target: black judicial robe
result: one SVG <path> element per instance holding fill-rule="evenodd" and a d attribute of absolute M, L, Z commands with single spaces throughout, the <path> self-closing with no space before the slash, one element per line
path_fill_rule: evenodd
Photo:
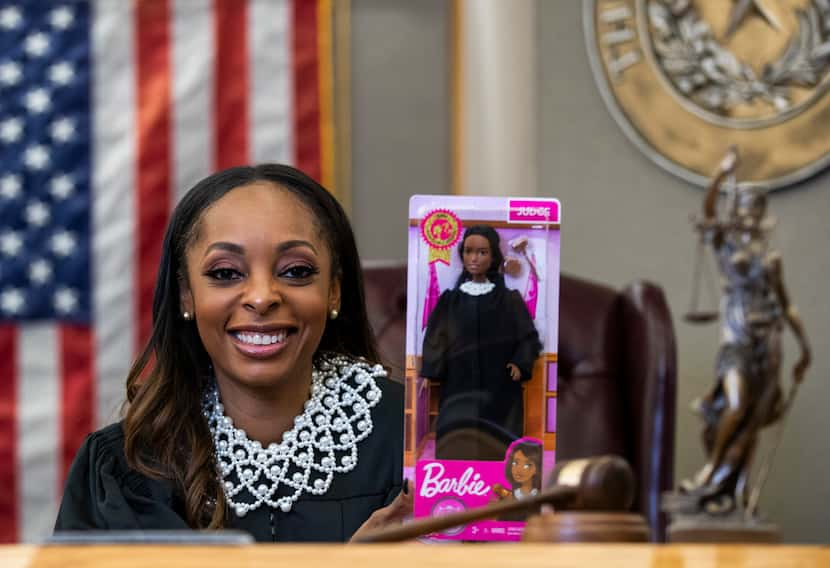
<path fill-rule="evenodd" d="M 443 293 L 429 319 L 423 344 L 421 376 L 440 382 L 440 399 L 436 428 L 436 458 L 441 459 L 504 459 L 504 451 L 513 440 L 523 435 L 524 415 L 521 382 L 511 380 L 506 364 L 513 363 L 520 369 L 522 383 L 531 378 L 533 364 L 541 349 L 538 333 L 520 294 L 498 282 L 491 292 L 477 296 L 469 295 L 456 288 Z M 453 449 L 442 443 L 450 434 L 461 430 L 474 431 L 493 440 L 499 440 L 497 455 L 483 449 L 480 443 L 453 444 Z"/>
<path fill-rule="evenodd" d="M 382 391 L 381 401 L 372 409 L 373 432 L 358 445 L 358 465 L 348 474 L 335 474 L 329 490 L 324 496 L 302 495 L 288 513 L 264 505 L 240 518 L 230 511 L 228 528 L 245 530 L 258 542 L 295 541 L 346 541 L 374 511 L 390 503 L 400 492 L 402 483 L 403 427 L 403 387 L 398 383 L 382 378 L 375 380 Z M 117 423 L 89 435 L 80 449 L 69 472 L 55 530 L 164 530 L 189 529 L 185 521 L 183 498 L 170 482 L 151 479 L 129 468 L 124 455 L 124 436 L 121 424 Z"/>

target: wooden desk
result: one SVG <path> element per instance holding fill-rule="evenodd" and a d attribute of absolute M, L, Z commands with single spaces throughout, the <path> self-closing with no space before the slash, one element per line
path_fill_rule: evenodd
<path fill-rule="evenodd" d="M 5 568 L 97 567 L 110 566 L 119 568 L 172 566 L 188 568 L 204 568 L 210 566 L 225 568 L 289 567 L 304 568 L 419 568 L 423 567 L 456 568 L 472 567 L 479 568 L 560 568 L 576 566 L 674 568 L 740 567 L 752 568 L 811 567 L 830 567 L 830 547 L 795 546 L 673 545 L 516 545 L 494 544 L 440 545 L 404 544 L 400 545 L 259 545 L 235 547 L 203 546 L 64 546 L 56 547 L 0 546 L 0 566 Z"/>

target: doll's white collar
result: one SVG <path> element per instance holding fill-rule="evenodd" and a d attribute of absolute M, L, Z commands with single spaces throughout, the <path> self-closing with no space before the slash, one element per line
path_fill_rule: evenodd
<path fill-rule="evenodd" d="M 494 290 L 495 284 L 489 281 L 481 282 L 475 282 L 470 280 L 463 283 L 458 288 L 465 293 L 472 296 L 478 296 L 486 294 Z"/>

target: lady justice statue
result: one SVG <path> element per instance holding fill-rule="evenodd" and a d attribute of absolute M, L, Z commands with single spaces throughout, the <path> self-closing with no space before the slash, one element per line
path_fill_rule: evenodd
<path fill-rule="evenodd" d="M 784 416 L 810 362 L 810 350 L 802 322 L 788 295 L 784 282 L 781 255 L 769 248 L 768 238 L 775 221 L 766 215 L 767 198 L 763 191 L 734 184 L 734 173 L 738 164 L 738 154 L 733 146 L 722 161 L 704 196 L 703 215 L 695 224 L 702 242 L 710 247 L 716 259 L 722 285 L 720 312 L 720 346 L 716 360 L 716 376 L 712 390 L 692 403 L 692 408 L 704 422 L 703 434 L 706 462 L 694 476 L 682 482 L 678 491 L 665 499 L 663 508 L 672 513 L 695 516 L 700 520 L 730 518 L 750 523 L 757 515 L 757 495 L 766 475 L 763 470 L 755 487 L 750 489 L 749 472 L 761 430 Z M 781 359 L 781 336 L 785 324 L 791 329 L 800 347 L 800 356 L 792 371 L 793 386 L 787 397 L 783 394 L 779 382 Z M 693 312 L 686 317 L 691 322 L 712 321 L 704 314 Z M 725 215 L 718 215 L 718 200 L 725 197 Z"/>

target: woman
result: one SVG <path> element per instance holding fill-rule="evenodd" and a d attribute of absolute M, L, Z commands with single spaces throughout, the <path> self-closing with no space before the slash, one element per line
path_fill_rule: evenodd
<path fill-rule="evenodd" d="M 423 344 L 421 376 L 439 382 L 441 389 L 436 434 L 436 459 L 481 459 L 502 460 L 508 445 L 523 435 L 524 417 L 521 382 L 531 378 L 533 364 L 541 348 L 537 332 L 523 300 L 518 292 L 506 288 L 500 271 L 503 261 L 498 233 L 491 226 L 475 225 L 466 230 L 458 250 L 464 267 L 454 289 L 443 292 L 429 319 Z"/>
<path fill-rule="evenodd" d="M 365 309 L 361 270 L 353 234 L 343 210 L 327 191 L 303 173 L 283 165 L 231 168 L 198 182 L 175 209 L 166 232 L 154 300 L 152 336 L 128 376 L 125 420 L 88 436 L 69 474 L 55 530 L 100 529 L 242 529 L 259 541 L 347 541 L 355 532 L 399 521 L 411 508 L 411 497 L 401 494 L 402 388 L 387 380 L 378 360 Z"/>
<path fill-rule="evenodd" d="M 779 384 L 782 330 L 785 323 L 792 329 L 802 353 L 793 371 L 794 382 L 800 383 L 810 362 L 810 350 L 801 320 L 785 288 L 781 256 L 768 248 L 769 221 L 766 216 L 766 194 L 756 188 L 738 187 L 732 195 L 727 219 L 719 221 L 716 206 L 722 181 L 737 168 L 737 154 L 733 148 L 721 164 L 720 169 L 705 195 L 702 220 L 698 226 L 713 248 L 724 285 L 721 306 L 721 345 L 717 356 L 715 385 L 711 392 L 694 403 L 693 407 L 703 418 L 705 426 L 703 436 L 708 461 L 695 476 L 681 484 L 683 492 L 700 498 L 700 506 L 708 512 L 725 513 L 746 506 L 748 473 L 760 430 L 780 418 L 785 404 Z"/>

